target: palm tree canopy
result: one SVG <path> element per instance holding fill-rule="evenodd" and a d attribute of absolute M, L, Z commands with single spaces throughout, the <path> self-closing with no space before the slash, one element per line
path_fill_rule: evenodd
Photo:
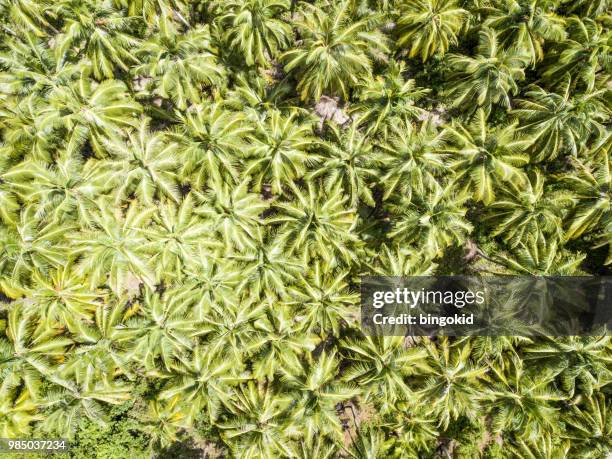
<path fill-rule="evenodd" d="M 361 82 L 359 75 L 367 77 L 371 74 L 372 60 L 387 50 L 385 38 L 373 28 L 376 23 L 375 18 L 352 21 L 350 15 L 350 2 L 342 2 L 331 14 L 313 5 L 306 5 L 304 19 L 297 24 L 304 41 L 303 45 L 298 48 L 292 49 L 283 54 L 282 58 L 285 63 L 285 69 L 289 72 L 299 72 L 300 77 L 297 88 L 303 100 L 311 99 L 318 100 L 324 93 L 341 96 L 346 99 L 351 88 Z"/>
<path fill-rule="evenodd" d="M 401 11 L 398 23 L 399 38 L 397 43 L 399 47 L 409 46 L 409 57 L 420 55 L 423 62 L 434 55 L 444 55 L 452 45 L 457 44 L 459 33 L 469 14 L 466 10 L 460 8 L 454 0 L 419 0 L 412 2 L 407 2 Z"/>
<path fill-rule="evenodd" d="M 607 303 L 594 315 L 567 276 L 582 276 L 605 285 L 612 261 L 611 78 L 609 1 L 601 0 L 213 0 L 0 0 L 0 439 L 62 438 L 70 442 L 71 458 L 238 457 L 246 459 L 425 458 L 435 457 L 612 458 L 612 339 L 599 327 L 575 337 L 575 328 L 598 322 Z M 484 336 L 457 336 L 445 325 L 419 337 L 411 326 L 369 327 L 368 307 L 361 308 L 362 287 L 380 275 L 399 287 L 403 279 L 448 276 L 518 276 L 511 298 L 494 308 L 444 309 L 459 318 L 483 314 L 496 325 Z M 554 296 L 541 277 L 558 277 L 573 285 L 561 292 L 578 312 L 573 318 L 560 308 L 542 308 Z M 509 310 L 526 302 L 538 322 Z"/>

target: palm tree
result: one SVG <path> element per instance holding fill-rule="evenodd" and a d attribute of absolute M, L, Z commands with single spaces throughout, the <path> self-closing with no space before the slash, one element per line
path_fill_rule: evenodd
<path fill-rule="evenodd" d="M 446 127 L 444 134 L 450 147 L 441 151 L 449 154 L 448 166 L 456 172 L 455 181 L 463 185 L 465 189 L 472 191 L 474 200 L 481 201 L 486 205 L 491 204 L 495 199 L 495 185 L 501 182 L 508 183 L 516 183 L 518 187 L 525 183 L 524 174 L 519 168 L 529 163 L 529 157 L 524 153 L 530 141 L 519 137 L 516 133 L 516 125 L 501 126 L 491 130 L 487 127 L 487 117 L 484 109 L 479 109 L 470 124 L 454 123 Z"/>
<path fill-rule="evenodd" d="M 188 27 L 189 25 L 185 17 L 188 14 L 185 3 L 181 0 L 112 0 L 118 7 L 127 8 L 127 13 L 130 17 L 135 16 L 141 16 L 145 23 L 150 26 L 154 26 L 160 30 L 166 31 L 175 30 L 178 26 L 177 22 L 181 25 Z"/>
<path fill-rule="evenodd" d="M 428 355 L 427 364 L 431 368 L 426 377 L 423 387 L 416 392 L 416 399 L 412 401 L 430 405 L 433 412 L 436 416 L 441 427 L 447 429 L 452 419 L 456 420 L 461 416 L 465 416 L 469 419 L 474 419 L 478 417 L 479 406 L 486 393 L 483 389 L 483 383 L 488 367 L 470 361 L 471 347 L 467 343 L 462 346 L 453 346 L 447 338 L 442 338 L 440 344 L 436 346 L 430 343 L 425 344 Z"/>
<path fill-rule="evenodd" d="M 225 31 L 225 36 L 231 47 L 239 52 L 245 60 L 246 64 L 250 66 L 257 64 L 261 66 L 268 66 L 271 60 L 275 58 L 281 50 L 287 46 L 291 39 L 292 33 L 290 25 L 277 17 L 289 10 L 289 0 L 248 0 L 243 2 L 234 0 L 220 1 L 221 14 L 218 20 Z"/>
<path fill-rule="evenodd" d="M 88 78 L 88 69 L 83 69 L 80 79 L 69 85 L 58 87 L 49 94 L 49 104 L 40 110 L 39 115 L 41 119 L 41 129 L 45 130 L 54 129 L 61 129 L 66 137 L 66 149 L 69 154 L 75 154 L 83 145 L 87 139 L 96 153 L 103 157 L 104 151 L 103 141 L 121 128 L 136 127 L 138 123 L 137 115 L 142 111 L 141 105 L 132 99 L 127 92 L 126 86 L 122 81 L 114 80 L 107 80 L 99 84 Z"/>
<path fill-rule="evenodd" d="M 22 161 L 2 175 L 3 179 L 9 184 L 11 189 L 17 194 L 22 202 L 31 202 L 36 210 L 35 216 L 43 221 L 60 224 L 66 224 L 75 219 L 86 224 L 92 220 L 90 214 L 95 205 L 95 198 L 108 189 L 95 162 L 85 162 L 77 155 L 61 154 L 51 166 L 39 161 Z M 8 200 L 6 211 L 11 211 L 11 200 Z M 4 199 L 11 199 L 7 195 Z"/>
<path fill-rule="evenodd" d="M 612 220 L 608 219 L 604 227 L 603 228 L 603 232 L 600 236 L 599 241 L 595 247 L 597 248 L 601 247 L 608 246 L 608 255 L 604 263 L 605 265 L 609 265 L 612 261 Z"/>
<path fill-rule="evenodd" d="M 222 87 L 224 80 L 224 72 L 217 59 L 216 52 L 208 27 L 201 26 L 189 29 L 185 32 L 173 32 L 158 34 L 152 39 L 143 42 L 136 52 L 137 55 L 143 63 L 134 69 L 135 74 L 152 80 L 146 84 L 152 87 L 152 93 L 166 99 L 170 99 L 178 109 L 184 110 L 190 105 L 202 102 L 203 87 L 216 88 Z"/>
<path fill-rule="evenodd" d="M 88 384 L 79 383 L 71 381 L 62 381 L 62 386 L 57 386 L 50 390 L 42 401 L 43 405 L 47 410 L 45 418 L 41 423 L 40 430 L 45 433 L 59 435 L 72 439 L 79 423 L 82 418 L 87 418 L 101 426 L 108 425 L 104 410 L 105 404 L 118 405 L 124 402 L 130 398 L 128 386 L 118 381 L 109 380 L 105 378 Z"/>
<path fill-rule="evenodd" d="M 413 193 L 425 193 L 426 188 L 432 187 L 438 175 L 444 168 L 445 155 L 441 153 L 444 142 L 444 138 L 433 123 L 425 122 L 418 128 L 408 121 L 404 120 L 398 120 L 389 129 L 389 133 L 385 140 L 377 144 L 382 152 L 382 161 L 386 172 L 379 181 L 385 184 L 383 199 L 387 199 L 394 194 L 406 195 L 410 196 Z"/>
<path fill-rule="evenodd" d="M 470 341 L 474 351 L 474 356 L 476 360 L 487 359 L 488 363 L 492 365 L 497 365 L 497 368 L 504 369 L 511 358 L 518 355 L 517 353 L 523 346 L 532 342 L 528 336 L 515 336 L 510 335 L 506 336 L 471 336 L 463 338 Z M 502 318 L 498 324 L 506 330 L 511 330 L 515 324 L 511 323 L 508 319 Z M 519 279 L 517 282 L 512 282 L 513 287 L 516 286 L 520 289 L 521 283 Z M 523 327 L 526 325 L 522 322 L 516 321 L 516 327 Z M 508 303 L 513 306 L 516 313 L 516 304 L 511 299 Z M 504 308 L 498 308 L 502 314 Z M 492 321 L 497 320 L 497 317 L 492 317 Z"/>
<path fill-rule="evenodd" d="M 155 399 L 148 402 L 145 414 L 141 416 L 141 429 L 150 435 L 151 443 L 150 448 L 160 447 L 164 448 L 168 447 L 177 441 L 180 431 L 184 431 L 192 426 L 193 420 L 188 406 L 180 401 L 183 399 L 178 395 L 168 400 Z"/>
<path fill-rule="evenodd" d="M 139 40 L 130 33 L 135 29 L 136 21 L 131 17 L 125 17 L 108 5 L 88 2 L 85 8 L 81 1 L 73 0 L 61 1 L 55 8 L 64 21 L 62 33 L 58 36 L 54 51 L 61 61 L 73 58 L 71 54 L 77 49 L 88 58 L 91 64 L 94 77 L 98 80 L 113 78 L 117 68 L 127 73 L 129 69 L 128 64 L 136 64 L 138 60 L 132 51 L 139 45 Z"/>
<path fill-rule="evenodd" d="M 143 283 L 150 287 L 154 285 L 154 275 L 150 267 L 150 259 L 146 251 L 147 239 L 139 229 L 146 227 L 155 208 L 143 209 L 136 203 L 132 202 L 124 213 L 121 208 L 115 208 L 110 202 L 98 201 L 99 210 L 92 214 L 93 228 L 74 233 L 69 237 L 72 244 L 71 256 L 79 259 L 77 273 L 86 276 L 92 289 L 106 283 L 115 293 L 119 295 L 129 288 L 131 283 Z"/>
<path fill-rule="evenodd" d="M 5 18 L 9 19 L 13 27 L 7 29 L 10 33 L 15 34 L 18 32 L 29 33 L 33 33 L 38 36 L 44 36 L 47 30 L 50 29 L 55 31 L 51 23 L 51 2 L 45 0 L 41 1 L 27 0 L 4 0 L 0 2 L 0 14 Z"/>
<path fill-rule="evenodd" d="M 327 437 L 318 436 L 313 438 L 293 442 L 293 448 L 292 455 L 299 459 L 312 459 L 316 458 L 323 459 L 330 459 L 336 456 L 341 448 Z"/>
<path fill-rule="evenodd" d="M 9 278 L 19 283 L 25 280 L 26 276 L 36 270 L 44 272 L 51 266 L 59 266 L 64 264 L 66 260 L 66 253 L 63 238 L 65 234 L 71 230 L 70 226 L 58 226 L 52 223 L 44 224 L 35 218 L 35 208 L 29 205 L 20 212 L 19 221 L 14 228 L 0 228 L 0 275 L 4 278 Z"/>
<path fill-rule="evenodd" d="M 580 274 L 580 266 L 587 255 L 580 253 L 575 254 L 561 247 L 558 240 L 547 241 L 540 232 L 535 238 L 530 238 L 525 242 L 519 242 L 511 255 L 501 255 L 495 256 L 495 260 L 507 269 L 502 272 L 507 273 L 536 276 L 544 276 L 563 275 L 567 276 Z"/>
<path fill-rule="evenodd" d="M 245 347 L 245 352 L 250 355 L 253 363 L 253 376 L 258 379 L 266 379 L 273 382 L 275 376 L 283 366 L 288 367 L 294 367 L 299 364 L 299 359 L 303 354 L 314 350 L 317 339 L 307 335 L 300 334 L 297 330 L 298 323 L 294 316 L 294 310 L 289 307 L 273 307 L 271 303 L 263 315 L 253 325 L 256 331 L 254 335 Z"/>
<path fill-rule="evenodd" d="M 30 425 L 34 422 L 42 419 L 41 415 L 36 413 L 38 406 L 36 402 L 29 394 L 27 389 L 23 389 L 10 385 L 6 379 L 0 385 L 0 434 L 9 439 L 26 437 L 30 435 Z"/>
<path fill-rule="evenodd" d="M 149 289 L 146 289 L 143 304 L 139 307 L 138 314 L 127 321 L 126 327 L 134 336 L 127 351 L 132 360 L 137 355 L 139 366 L 149 372 L 158 374 L 162 371 L 170 372 L 174 365 L 195 348 L 195 337 L 203 333 L 199 323 L 194 320 L 190 311 L 191 301 L 183 301 L 181 297 L 168 290 L 163 297 Z"/>
<path fill-rule="evenodd" d="M 321 194 L 312 183 L 308 182 L 304 191 L 294 187 L 295 200 L 291 201 L 277 202 L 272 207 L 277 211 L 276 215 L 268 219 L 268 224 L 280 224 L 278 231 L 279 239 L 290 255 L 300 255 L 306 260 L 317 256 L 324 260 L 332 266 L 340 262 L 349 263 L 351 259 L 355 257 L 355 250 L 358 240 L 354 232 L 357 222 L 355 210 L 349 206 L 348 198 L 342 192 L 341 183 L 337 182 L 329 193 Z"/>
<path fill-rule="evenodd" d="M 201 322 L 215 304 L 238 303 L 238 293 L 236 289 L 244 279 L 242 268 L 235 265 L 205 244 L 198 244 L 191 257 L 185 260 L 185 265 L 183 269 L 183 289 L 186 295 L 193 295 L 195 300 L 193 306 L 195 318 Z"/>
<path fill-rule="evenodd" d="M 303 261 L 288 255 L 284 249 L 284 242 L 277 238 L 263 239 L 263 232 L 259 227 L 254 230 L 256 243 L 254 250 L 248 248 L 244 251 L 228 257 L 233 266 L 231 271 L 239 271 L 242 275 L 237 290 L 248 293 L 249 298 L 263 299 L 284 297 L 288 295 L 284 285 L 291 285 L 303 267 Z"/>
<path fill-rule="evenodd" d="M 611 203 L 612 183 L 612 175 L 609 155 L 603 151 L 587 161 L 577 159 L 573 161 L 575 173 L 566 173 L 561 178 L 562 183 L 577 198 L 577 204 L 567 221 L 565 239 L 573 239 L 581 236 L 587 231 L 591 231 L 599 227 L 605 230 L 612 220 L 612 207 Z"/>
<path fill-rule="evenodd" d="M 355 458 L 374 458 L 383 456 L 386 451 L 385 436 L 383 432 L 378 429 L 371 428 L 373 429 L 358 429 L 357 436 L 352 443 L 349 453 L 350 457 Z"/>
<path fill-rule="evenodd" d="M 483 222 L 487 222 L 495 227 L 491 236 L 500 236 L 511 248 L 532 238 L 544 237 L 548 240 L 561 240 L 563 236 L 563 222 L 568 209 L 573 205 L 573 197 L 568 191 L 559 190 L 555 191 L 546 186 L 544 177 L 539 171 L 535 170 L 528 175 L 528 180 L 524 183 L 515 185 L 511 181 L 503 186 L 500 195 L 487 209 Z"/>
<path fill-rule="evenodd" d="M 146 118 L 140 121 L 136 130 L 128 133 L 126 140 L 114 139 L 103 144 L 111 159 L 106 162 L 107 168 L 107 183 L 114 185 L 115 203 L 120 203 L 134 194 L 146 205 L 152 205 L 155 197 L 165 196 L 179 203 L 179 198 L 177 171 L 180 163 L 177 153 L 177 144 L 166 140 L 165 135 L 159 132 L 151 133 L 149 127 L 150 121 Z"/>
<path fill-rule="evenodd" d="M 311 171 L 305 176 L 306 180 L 314 180 L 322 177 L 325 189 L 329 194 L 340 183 L 349 196 L 349 203 L 351 207 L 357 207 L 360 198 L 369 206 L 374 207 L 375 203 L 372 193 L 372 185 L 377 182 L 379 157 L 367 134 L 362 133 L 358 124 L 353 122 L 348 130 L 344 130 L 333 124 L 329 124 L 327 136 L 330 140 L 322 144 L 320 155 L 326 160 L 314 164 Z"/>
<path fill-rule="evenodd" d="M 72 267 L 68 264 L 43 275 L 39 272 L 34 272 L 31 277 L 35 282 L 36 288 L 26 289 L 27 304 L 23 306 L 24 311 L 36 314 L 39 318 L 39 328 L 49 328 L 65 327 L 74 332 L 78 331 L 78 321 L 89 321 L 101 302 L 105 300 L 106 292 L 93 292 L 88 289 L 82 278 L 75 276 Z"/>
<path fill-rule="evenodd" d="M 342 344 L 342 352 L 346 354 L 351 364 L 343 379 L 356 383 L 365 390 L 363 394 L 365 401 L 374 402 L 379 406 L 382 414 L 391 413 L 398 407 L 397 402 L 410 400 L 415 395 L 406 381 L 413 375 L 427 371 L 428 367 L 425 361 L 426 354 L 425 349 L 405 347 L 404 337 L 388 337 L 378 336 L 374 337 L 366 336 L 365 338 L 349 340 Z"/>
<path fill-rule="evenodd" d="M 515 457 L 522 459 L 530 459 L 543 458 L 547 459 L 562 458 L 568 457 L 569 446 L 568 442 L 563 441 L 559 443 L 554 440 L 557 435 L 544 435 L 536 440 L 527 441 L 519 439 L 515 441 L 513 445 L 510 447 L 508 452 Z"/>
<path fill-rule="evenodd" d="M 485 28 L 479 32 L 479 42 L 475 58 L 458 54 L 449 55 L 448 60 L 452 74 L 448 91 L 448 96 L 454 107 L 461 107 L 470 113 L 480 107 L 484 109 L 485 113 L 489 114 L 495 105 L 507 110 L 511 108 L 511 96 L 516 95 L 519 90 L 518 82 L 524 78 L 524 69 L 529 61 L 523 51 L 511 50 L 503 50 L 499 45 L 498 35 L 495 31 Z"/>
<path fill-rule="evenodd" d="M 473 228 L 465 217 L 467 210 L 464 206 L 467 196 L 455 193 L 451 184 L 444 188 L 436 183 L 423 194 L 413 195 L 411 199 L 403 198 L 387 205 L 392 217 L 393 226 L 387 237 L 395 238 L 398 242 L 413 244 L 421 248 L 425 255 L 433 259 L 441 255 L 445 248 L 462 243 Z"/>
<path fill-rule="evenodd" d="M 399 19 L 397 23 L 399 36 L 397 44 L 401 47 L 408 45 L 410 49 L 409 56 L 414 57 L 419 55 L 424 63 L 432 55 L 444 55 L 451 45 L 457 44 L 458 35 L 469 15 L 468 11 L 459 7 L 455 0 L 417 0 L 401 6 Z"/>
<path fill-rule="evenodd" d="M 519 131 L 529 134 L 533 142 L 531 147 L 533 159 L 537 161 L 542 161 L 546 159 L 553 159 L 559 154 L 568 152 L 575 156 L 586 148 L 593 139 L 599 139 L 605 135 L 605 128 L 603 124 L 609 117 L 610 112 L 604 101 L 605 90 L 600 90 L 573 96 L 569 80 L 560 89 L 561 94 L 554 92 L 548 92 L 544 89 L 537 86 L 532 88 L 525 94 L 526 98 L 517 100 L 518 108 L 511 112 L 521 120 Z"/>
<path fill-rule="evenodd" d="M 399 453 L 411 457 L 417 458 L 423 455 L 427 451 L 433 450 L 432 444 L 438 444 L 437 440 L 439 433 L 435 426 L 435 418 L 432 417 L 430 406 L 422 406 L 417 409 L 405 410 L 401 411 L 397 410 L 390 426 L 398 436 L 398 440 L 393 449 L 389 448 L 389 454 L 394 453 Z"/>
<path fill-rule="evenodd" d="M 559 379 L 560 387 L 573 398 L 578 391 L 590 397 L 597 388 L 606 384 L 609 377 L 609 372 L 607 368 L 607 363 L 610 357 L 609 336 L 596 336 L 582 337 L 571 336 L 554 339 L 546 338 L 539 342 L 525 347 L 523 358 L 527 361 L 535 361 L 539 368 L 548 370 L 550 375 Z"/>
<path fill-rule="evenodd" d="M 287 394 L 274 394 L 271 389 L 259 387 L 252 380 L 245 384 L 238 386 L 224 404 L 227 411 L 226 420 L 222 420 L 218 425 L 222 432 L 221 434 L 233 452 L 247 458 L 261 458 L 270 459 L 284 456 L 289 457 L 291 452 L 285 434 L 287 427 L 287 409 L 291 400 Z"/>
<path fill-rule="evenodd" d="M 183 270 L 193 257 L 199 244 L 213 246 L 218 245 L 217 241 L 211 241 L 206 238 L 210 232 L 210 223 L 197 215 L 193 195 L 189 193 L 182 201 L 180 206 L 169 200 L 158 203 L 158 213 L 154 216 L 155 226 L 141 229 L 149 241 L 146 246 L 146 250 L 153 254 L 152 262 L 156 267 L 156 278 L 158 282 L 183 278 Z"/>
<path fill-rule="evenodd" d="M 568 39 L 563 41 L 545 62 L 547 66 L 542 75 L 546 81 L 553 85 L 565 85 L 567 73 L 570 75 L 572 88 L 581 83 L 587 91 L 592 91 L 595 87 L 597 75 L 603 73 L 609 73 L 610 69 L 609 50 L 609 33 L 597 22 L 588 18 L 581 19 L 574 17 L 567 20 Z"/>
<path fill-rule="evenodd" d="M 584 400 L 580 405 L 574 404 L 572 407 L 572 416 L 566 421 L 571 429 L 567 435 L 571 440 L 580 440 L 574 451 L 584 457 L 589 459 L 593 459 L 602 454 L 606 454 L 612 447 L 610 443 L 612 428 L 610 421 L 610 412 L 609 403 L 603 394 L 598 394 Z"/>
<path fill-rule="evenodd" d="M 374 122 L 371 128 L 374 132 L 380 130 L 386 138 L 389 127 L 395 124 L 388 121 L 398 118 L 405 120 L 413 120 L 423 115 L 427 112 L 415 104 L 420 101 L 432 90 L 418 87 L 414 79 L 405 80 L 403 76 L 406 72 L 405 63 L 401 61 L 391 60 L 388 69 L 383 75 L 367 80 L 360 85 L 358 92 L 358 102 L 354 109 L 362 121 Z"/>
<path fill-rule="evenodd" d="M 607 5 L 605 1 L 599 0 L 592 1 L 580 0 L 575 0 L 571 1 L 565 0 L 562 3 L 563 7 L 566 8 L 569 13 L 582 15 L 587 16 L 594 19 L 602 14 L 607 9 Z"/>
<path fill-rule="evenodd" d="M 395 276 L 399 277 L 410 276 L 426 276 L 433 275 L 438 265 L 425 255 L 421 253 L 415 253 L 406 249 L 400 244 L 383 244 L 376 252 L 371 268 L 374 275 L 381 276 Z"/>
<path fill-rule="evenodd" d="M 50 108 L 41 101 L 40 97 L 31 96 L 23 98 L 18 102 L 0 111 L 0 120 L 4 133 L 3 139 L 0 148 L 4 162 L 11 158 L 22 158 L 27 156 L 31 160 L 49 162 L 55 149 L 61 148 L 61 142 L 58 136 L 50 136 L 48 128 L 43 125 L 40 115 L 41 110 Z M 9 167 L 6 163 L 2 167 Z"/>
<path fill-rule="evenodd" d="M 334 353 L 323 352 L 316 361 L 308 361 L 295 368 L 287 368 L 283 370 L 282 380 L 293 393 L 293 397 L 297 403 L 287 418 L 292 422 L 297 423 L 301 426 L 299 435 L 307 439 L 311 439 L 317 436 L 328 436 L 334 439 L 341 438 L 342 430 L 340 422 L 336 414 L 336 405 L 353 397 L 358 392 L 353 386 L 338 381 L 338 362 Z"/>
<path fill-rule="evenodd" d="M 350 287 L 348 280 L 350 272 L 348 270 L 339 268 L 332 271 L 330 266 L 317 260 L 307 276 L 301 274 L 288 291 L 291 299 L 284 302 L 289 306 L 295 308 L 299 318 L 299 328 L 316 332 L 321 336 L 331 331 L 334 336 L 338 336 L 342 327 L 356 319 L 356 305 L 358 301 L 358 296 Z M 327 273 L 333 273 L 329 277 Z"/>
<path fill-rule="evenodd" d="M 266 77 L 253 71 L 249 71 L 236 75 L 236 81 L 232 90 L 228 91 L 226 100 L 228 105 L 232 108 L 246 113 L 254 120 L 264 119 L 269 111 L 279 110 L 285 112 L 297 109 L 295 100 L 291 96 L 292 87 L 285 79 L 272 85 L 271 85 Z"/>
<path fill-rule="evenodd" d="M 332 11 L 325 11 L 314 5 L 304 4 L 303 20 L 297 22 L 298 31 L 303 40 L 302 45 L 286 52 L 280 57 L 285 63 L 285 70 L 299 75 L 299 81 L 296 88 L 299 92 L 302 100 L 319 100 L 323 94 L 337 95 L 347 99 L 351 89 L 359 84 L 364 76 L 369 77 L 372 70 L 372 60 L 387 50 L 385 37 L 374 29 L 377 22 L 374 18 L 351 21 L 350 12 L 350 2 L 345 1 Z"/>
<path fill-rule="evenodd" d="M 214 103 L 204 106 L 198 105 L 192 107 L 180 116 L 177 131 L 170 133 L 170 138 L 178 143 L 183 152 L 184 163 L 180 171 L 181 177 L 191 179 L 197 188 L 203 187 L 207 182 L 209 178 L 220 182 L 224 181 L 233 182 L 238 180 L 237 164 L 240 160 L 241 152 L 246 146 L 245 137 L 252 129 L 244 123 L 244 117 L 239 114 L 232 113 L 225 109 L 221 103 Z"/>
<path fill-rule="evenodd" d="M 288 183 L 303 176 L 305 172 L 305 165 L 314 161 L 316 157 L 308 152 L 309 148 L 315 141 L 312 135 L 312 127 L 310 122 L 301 122 L 298 117 L 298 113 L 294 111 L 285 116 L 278 111 L 272 111 L 264 121 L 259 121 L 257 125 L 256 134 L 252 139 L 252 143 L 248 150 L 249 162 L 244 174 L 254 177 L 254 190 L 259 191 L 264 183 L 270 183 L 273 194 L 280 194 Z"/>
<path fill-rule="evenodd" d="M 6 182 L 5 172 L 9 167 L 6 160 L 0 160 L 0 220 L 8 227 L 14 227 L 17 222 L 17 215 L 20 208 L 20 205 L 15 194 L 12 189 L 14 187 L 7 183 Z"/>
<path fill-rule="evenodd" d="M 271 206 L 258 195 L 249 191 L 249 181 L 245 180 L 233 187 L 227 184 L 213 183 L 210 189 L 204 194 L 196 192 L 195 196 L 199 204 L 195 210 L 196 214 L 204 218 L 208 227 L 214 231 L 221 239 L 228 250 L 235 247 L 239 252 L 248 248 L 255 249 L 255 241 L 253 237 L 253 229 L 263 223 L 261 215 Z"/>
<path fill-rule="evenodd" d="M 497 384 L 492 387 L 489 394 L 493 401 L 493 412 L 492 425 L 495 432 L 500 432 L 507 429 L 511 426 L 520 438 L 533 441 L 547 434 L 556 434 L 559 430 L 557 411 L 552 405 L 553 402 L 563 398 L 550 385 L 551 375 L 544 371 L 539 371 L 535 374 L 530 374 L 526 372 L 520 359 L 515 358 L 505 371 L 498 369 L 494 366 L 490 367 L 496 376 Z"/>
<path fill-rule="evenodd" d="M 230 383 L 235 383 L 241 380 L 233 361 L 228 359 L 224 359 L 222 354 L 208 352 L 204 346 L 196 345 L 188 357 L 180 357 L 172 365 L 174 376 L 168 380 L 159 396 L 161 400 L 173 400 L 179 396 L 183 402 L 188 402 L 190 412 L 194 414 L 204 411 L 213 422 L 220 415 L 221 403 L 229 398 L 227 393 Z"/>
<path fill-rule="evenodd" d="M 211 309 L 204 319 L 200 332 L 205 335 L 206 353 L 222 357 L 224 361 L 230 361 L 235 369 L 240 369 L 244 366 L 243 359 L 244 351 L 255 333 L 253 324 L 261 318 L 265 311 L 265 303 L 254 297 L 252 301 L 248 299 L 238 302 L 225 301 L 212 305 Z"/>
<path fill-rule="evenodd" d="M 0 338 L 0 370 L 4 376 L 0 387 L 7 389 L 22 387 L 24 391 L 22 395 L 26 398 L 38 399 L 41 394 L 41 386 L 45 379 L 52 379 L 53 371 L 53 361 L 63 355 L 65 350 L 74 341 L 64 336 L 58 336 L 57 332 L 51 331 L 49 329 L 37 331 L 32 319 L 36 316 L 17 307 L 13 307 L 7 314 L 6 328 Z M 8 397 L 0 399 L 12 403 L 12 398 Z"/>
<path fill-rule="evenodd" d="M 116 377 L 124 376 L 133 381 L 134 375 L 131 362 L 125 352 L 134 334 L 124 328 L 124 324 L 131 312 L 124 301 L 116 300 L 112 303 L 108 302 L 98 304 L 92 321 L 80 321 L 76 323 L 75 342 L 79 344 L 76 350 L 62 364 L 59 370 L 62 379 L 67 380 L 75 379 L 81 381 L 86 387 L 113 374 Z"/>
<path fill-rule="evenodd" d="M 0 62 L 4 70 L 0 74 L 4 92 L 13 96 L 24 97 L 33 94 L 44 97 L 50 90 L 66 85 L 79 76 L 79 66 L 71 62 L 61 62 L 40 38 L 28 33 L 22 39 L 10 41 L 7 45 L 7 49 L 0 54 Z"/>
<path fill-rule="evenodd" d="M 506 48 L 513 48 L 520 52 L 524 51 L 529 55 L 532 65 L 544 58 L 543 46 L 545 41 L 563 41 L 565 37 L 564 22 L 563 18 L 555 14 L 555 4 L 547 0 L 526 1 L 522 0 L 512 0 L 494 3 L 492 7 L 486 8 L 487 18 L 484 25 L 498 32 L 500 44 Z"/>

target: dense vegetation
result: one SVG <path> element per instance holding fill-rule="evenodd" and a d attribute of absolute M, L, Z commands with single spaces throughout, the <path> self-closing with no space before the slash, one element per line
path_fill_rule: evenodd
<path fill-rule="evenodd" d="M 359 331 L 358 287 L 360 274 L 403 275 L 439 273 L 605 274 L 612 260 L 612 196 L 610 158 L 610 18 L 607 0 L 407 0 L 298 2 L 286 0 L 0 0 L 0 437 L 70 437 L 73 457 L 188 457 L 200 455 L 253 458 L 402 457 L 451 457 L 600 458 L 612 454 L 612 345 L 609 338 L 368 338 Z"/>

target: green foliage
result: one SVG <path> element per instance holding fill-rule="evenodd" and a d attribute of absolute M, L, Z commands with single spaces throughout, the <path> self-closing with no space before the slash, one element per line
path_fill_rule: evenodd
<path fill-rule="evenodd" d="M 289 2 L 285 0 L 250 0 L 245 2 L 239 1 L 227 1 L 219 2 L 223 12 L 219 18 L 220 26 L 225 30 L 228 43 L 232 48 L 237 48 L 244 58 L 247 65 L 267 65 L 271 59 L 277 56 L 279 50 L 286 47 L 292 34 L 290 25 L 278 17 L 289 9 Z"/>
<path fill-rule="evenodd" d="M 487 115 L 491 113 L 493 106 L 498 106 L 504 109 L 511 108 L 511 97 L 517 95 L 519 91 L 518 82 L 524 79 L 525 68 L 528 61 L 522 48 L 505 50 L 500 46 L 498 33 L 491 29 L 485 28 L 479 32 L 479 43 L 474 57 L 458 54 L 450 55 L 448 61 L 450 69 L 448 96 L 453 100 L 452 106 L 462 108 L 467 111 L 482 107 Z"/>
<path fill-rule="evenodd" d="M 74 458 L 225 457 L 259 458 L 606 457 L 612 455 L 611 344 L 609 337 L 364 337 L 358 326 L 359 276 L 453 274 L 597 275 L 608 272 L 612 259 L 612 191 L 610 162 L 610 20 L 607 1 L 525 0 L 462 1 L 442 0 L 189 1 L 177 0 L 0 0 L 0 437 L 69 437 Z"/>
<path fill-rule="evenodd" d="M 436 0 L 424 1 L 419 0 L 403 3 L 399 13 L 398 27 L 399 37 L 397 43 L 399 47 L 409 47 L 409 57 L 420 56 L 424 62 L 434 54 L 442 55 L 447 52 L 450 46 L 457 44 L 459 33 L 469 13 L 463 9 L 453 0 Z"/>
<path fill-rule="evenodd" d="M 299 32 L 304 41 L 301 46 L 288 51 L 282 56 L 287 72 L 295 72 L 299 75 L 297 89 L 302 100 L 314 99 L 318 100 L 325 91 L 347 98 L 351 89 L 372 75 L 372 60 L 387 51 L 385 36 L 374 28 L 378 21 L 376 16 L 355 20 L 351 17 L 350 2 L 345 1 L 333 6 L 331 11 L 325 11 L 315 5 L 305 4 L 303 12 L 304 20 L 297 23 Z"/>

